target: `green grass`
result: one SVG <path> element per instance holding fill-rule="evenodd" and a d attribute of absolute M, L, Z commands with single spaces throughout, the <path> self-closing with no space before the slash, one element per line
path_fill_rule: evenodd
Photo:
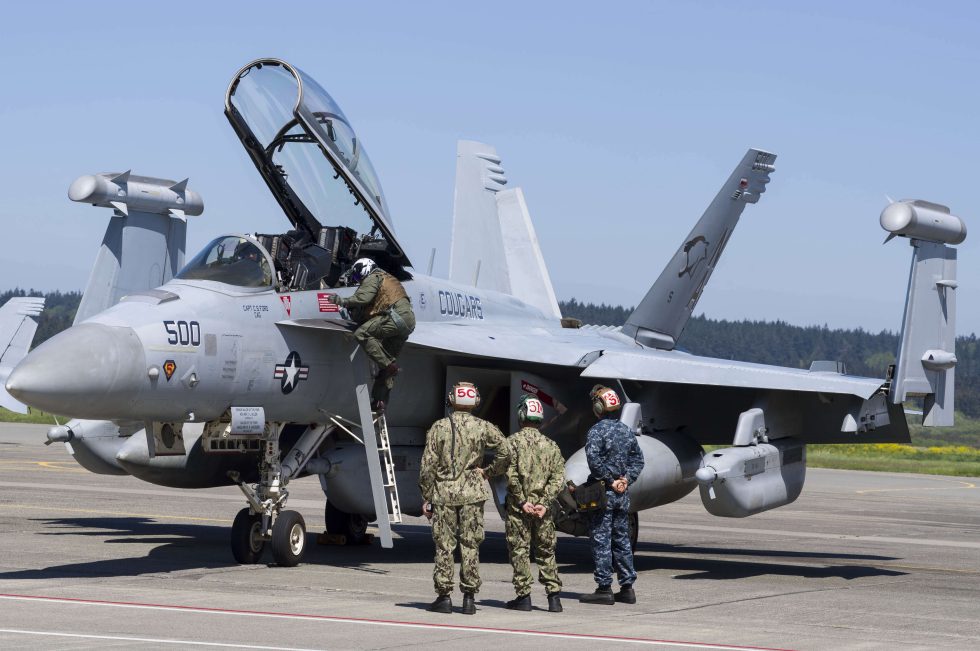
<path fill-rule="evenodd" d="M 70 420 L 70 417 L 61 416 L 57 416 L 30 408 L 28 414 L 20 414 L 0 407 L 0 422 L 34 423 L 55 425 L 55 419 L 62 424 Z"/>
<path fill-rule="evenodd" d="M 910 423 L 909 427 L 913 445 L 925 447 L 934 446 L 945 446 L 954 445 L 980 448 L 980 418 L 971 418 L 957 411 L 955 418 L 955 426 L 937 428 L 911 424 L 921 420 L 921 417 L 911 415 L 907 417 Z"/>
<path fill-rule="evenodd" d="M 915 473 L 976 477 L 980 477 L 980 448 L 965 446 L 937 446 L 925 447 L 895 444 L 808 445 L 807 450 L 807 465 L 811 467 Z"/>

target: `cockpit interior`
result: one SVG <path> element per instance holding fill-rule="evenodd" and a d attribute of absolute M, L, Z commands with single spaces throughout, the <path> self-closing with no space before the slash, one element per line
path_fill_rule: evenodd
<path fill-rule="evenodd" d="M 235 77 L 226 92 L 225 113 L 258 171 L 294 228 L 281 234 L 258 234 L 254 237 L 268 253 L 274 269 L 253 269 L 249 282 L 258 282 L 259 276 L 267 273 L 280 292 L 337 287 L 345 285 L 347 272 L 357 258 L 368 257 L 401 280 L 410 279 L 410 262 L 395 237 L 381 186 L 366 151 L 340 107 L 317 82 L 298 69 L 279 59 L 261 59 L 244 66 Z M 242 260 L 231 260 L 238 245 L 218 239 L 196 257 L 178 277 L 189 277 L 185 273 L 211 274 L 208 265 L 220 260 L 213 268 L 229 267 L 219 273 L 231 274 L 231 267 Z M 189 268 L 197 262 L 197 272 Z"/>

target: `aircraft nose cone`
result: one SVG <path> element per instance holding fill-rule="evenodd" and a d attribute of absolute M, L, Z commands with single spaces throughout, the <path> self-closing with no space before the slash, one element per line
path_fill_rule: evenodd
<path fill-rule="evenodd" d="M 22 402 L 38 409 L 79 418 L 98 419 L 122 418 L 127 416 L 128 407 L 146 379 L 145 355 L 140 340 L 131 328 L 87 323 L 74 326 L 50 339 L 29 354 L 9 375 L 6 385 L 7 392 Z"/>

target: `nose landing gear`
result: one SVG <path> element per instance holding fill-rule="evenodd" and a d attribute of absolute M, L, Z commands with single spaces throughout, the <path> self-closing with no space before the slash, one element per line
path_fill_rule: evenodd
<path fill-rule="evenodd" d="M 306 549 L 306 528 L 304 519 L 297 511 L 283 510 L 289 493 L 286 489 L 279 449 L 279 437 L 283 425 L 273 424 L 266 428 L 261 440 L 262 458 L 260 465 L 260 482 L 252 486 L 240 481 L 238 472 L 229 472 L 229 477 L 238 484 L 250 505 L 237 514 L 231 530 L 231 547 L 234 558 L 241 564 L 253 564 L 259 562 L 265 547 L 269 543 L 275 563 L 281 566 L 292 567 L 299 564 Z"/>

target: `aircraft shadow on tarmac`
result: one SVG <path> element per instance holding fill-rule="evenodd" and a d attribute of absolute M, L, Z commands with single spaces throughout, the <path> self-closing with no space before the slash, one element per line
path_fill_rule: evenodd
<path fill-rule="evenodd" d="M 35 520 L 44 524 L 45 530 L 38 535 L 103 538 L 102 543 L 116 545 L 153 545 L 147 555 L 54 565 L 41 569 L 0 572 L 0 580 L 82 577 L 117 577 L 186 570 L 238 567 L 232 559 L 228 541 L 229 529 L 224 526 L 181 524 L 139 517 L 113 518 L 66 518 Z M 664 570 L 683 573 L 672 578 L 686 580 L 706 579 L 727 580 L 766 575 L 853 579 L 876 576 L 900 576 L 907 573 L 873 565 L 877 561 L 900 560 L 887 556 L 736 548 L 691 547 L 645 542 L 638 545 L 635 561 L 637 572 Z M 315 533 L 309 533 L 304 564 L 339 567 L 382 575 L 389 573 L 384 565 L 407 563 L 431 563 L 433 550 L 429 526 L 399 525 L 394 528 L 399 537 L 394 551 L 380 550 L 376 544 L 353 546 L 318 546 Z M 558 555 L 560 572 L 564 574 L 591 574 L 593 569 L 588 539 L 559 537 Z M 502 532 L 488 532 L 481 550 L 481 564 L 505 564 L 509 562 L 505 538 Z M 801 564 L 773 563 L 772 558 L 798 559 Z M 268 551 L 262 561 L 272 562 Z"/>

